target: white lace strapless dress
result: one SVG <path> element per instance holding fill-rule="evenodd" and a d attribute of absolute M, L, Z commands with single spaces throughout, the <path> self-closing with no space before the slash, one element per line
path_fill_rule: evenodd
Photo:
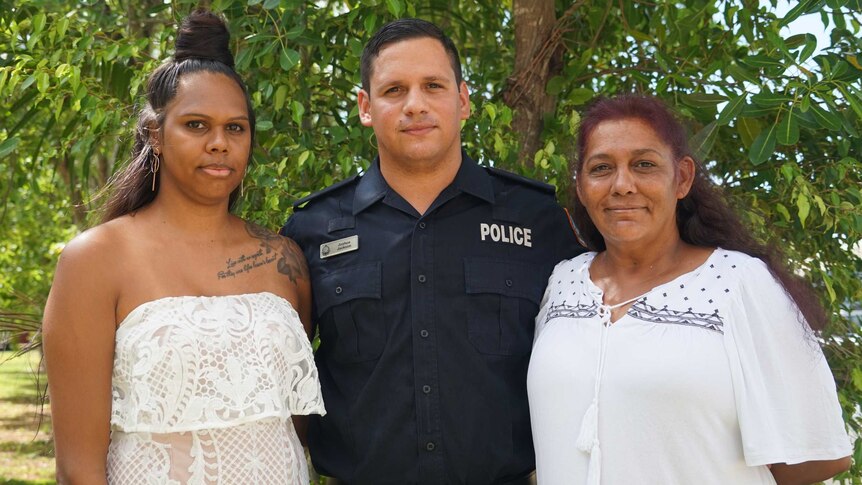
<path fill-rule="evenodd" d="M 288 484 L 309 484 L 305 455 L 290 419 L 291 415 L 326 414 L 311 348 L 298 315 L 288 301 L 269 292 L 239 295 L 210 297 L 185 296 L 164 298 L 144 303 L 131 312 L 117 329 L 112 385 L 111 439 L 107 461 L 109 484 Z"/>

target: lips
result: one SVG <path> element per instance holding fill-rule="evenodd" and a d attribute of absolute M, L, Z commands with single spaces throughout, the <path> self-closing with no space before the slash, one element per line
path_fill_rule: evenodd
<path fill-rule="evenodd" d="M 233 171 L 233 169 L 225 165 L 219 164 L 210 164 L 210 165 L 201 166 L 201 170 L 211 176 L 224 178 L 230 176 Z"/>
<path fill-rule="evenodd" d="M 415 123 L 401 128 L 401 131 L 407 134 L 412 135 L 421 135 L 425 134 L 429 132 L 435 128 L 435 124 L 425 123 Z"/>

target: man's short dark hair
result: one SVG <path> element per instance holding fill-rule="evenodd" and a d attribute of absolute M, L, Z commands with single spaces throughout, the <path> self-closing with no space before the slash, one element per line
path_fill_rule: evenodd
<path fill-rule="evenodd" d="M 462 75 L 460 59 L 457 49 L 451 39 L 443 33 L 441 29 L 432 23 L 421 19 L 411 18 L 402 18 L 389 23 L 379 29 L 365 46 L 362 53 L 360 68 L 362 88 L 370 94 L 370 80 L 373 70 L 373 63 L 383 48 L 392 43 L 419 38 L 433 38 L 441 43 L 450 59 L 451 66 L 455 74 L 456 85 L 460 86 Z"/>

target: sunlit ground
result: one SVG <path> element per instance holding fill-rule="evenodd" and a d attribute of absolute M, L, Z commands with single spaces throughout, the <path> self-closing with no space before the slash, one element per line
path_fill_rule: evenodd
<path fill-rule="evenodd" d="M 0 484 L 13 485 L 54 484 L 54 461 L 50 430 L 50 409 L 45 407 L 41 427 L 39 427 L 40 406 L 36 386 L 36 377 L 40 356 L 36 351 L 22 357 L 11 359 L 12 352 L 0 352 Z M 44 386 L 44 374 L 39 382 Z"/>

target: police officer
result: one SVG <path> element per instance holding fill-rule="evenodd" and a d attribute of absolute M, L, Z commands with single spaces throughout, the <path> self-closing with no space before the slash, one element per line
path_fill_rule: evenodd
<path fill-rule="evenodd" d="M 371 484 L 527 483 L 535 464 L 525 384 L 535 319 L 548 277 L 556 262 L 581 252 L 564 211 L 554 201 L 554 187 L 477 164 L 461 150 L 460 123 L 470 115 L 470 104 L 455 44 L 433 24 L 418 19 L 402 19 L 382 27 L 365 47 L 361 60 L 362 89 L 358 93 L 360 123 L 374 128 L 379 155 L 366 172 L 298 201 L 282 233 L 294 239 L 305 253 L 313 280 L 313 322 L 319 330 L 320 344 L 316 357 L 328 415 L 309 421 L 309 445 L 314 467 L 336 483 Z"/>

